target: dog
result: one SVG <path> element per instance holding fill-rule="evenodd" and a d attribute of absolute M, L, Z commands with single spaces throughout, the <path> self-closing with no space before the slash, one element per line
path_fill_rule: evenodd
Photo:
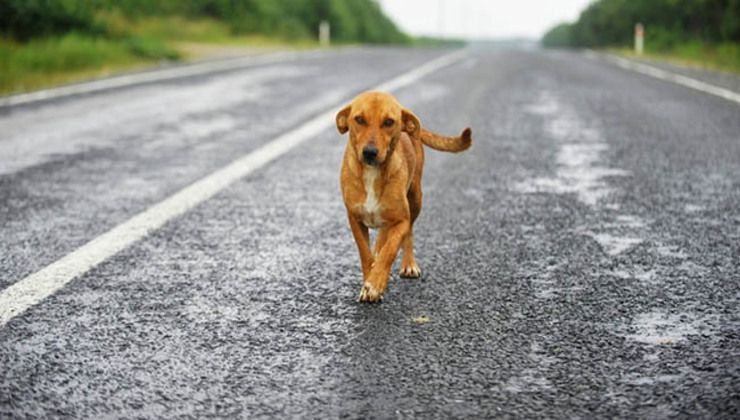
<path fill-rule="evenodd" d="M 340 134 L 349 133 L 340 176 L 341 188 L 351 230 L 358 248 L 363 276 L 363 283 L 359 297 L 359 302 L 380 302 L 385 291 L 392 266 L 400 247 L 404 248 L 399 276 L 407 278 L 420 278 L 421 271 L 414 257 L 413 226 L 422 208 L 422 193 L 421 182 L 424 160 L 423 144 L 439 151 L 460 152 L 472 146 L 472 130 L 466 127 L 459 137 L 449 137 L 436 134 L 423 128 L 418 117 L 398 103 L 395 97 L 387 93 L 371 91 L 359 95 L 336 114 L 336 125 Z M 379 229 L 373 251 L 370 242 L 368 228 Z"/>

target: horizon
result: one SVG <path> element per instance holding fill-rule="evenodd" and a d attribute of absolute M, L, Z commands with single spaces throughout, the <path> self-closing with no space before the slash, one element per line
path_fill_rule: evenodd
<path fill-rule="evenodd" d="M 561 23 L 575 21 L 583 10 L 590 4 L 593 0 L 561 0 L 546 2 L 539 0 L 458 0 L 454 2 L 447 0 L 379 0 L 378 2 L 385 14 L 390 17 L 403 32 L 415 36 L 472 41 L 498 41 L 517 40 L 538 41 L 548 30 Z"/>

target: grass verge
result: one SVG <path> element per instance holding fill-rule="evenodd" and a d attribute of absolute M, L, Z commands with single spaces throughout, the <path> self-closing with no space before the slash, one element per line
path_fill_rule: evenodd
<path fill-rule="evenodd" d="M 664 49 L 652 49 L 648 46 L 643 57 L 691 67 L 695 67 L 723 71 L 740 75 L 740 44 L 734 43 L 709 44 L 697 41 L 692 41 L 678 44 Z M 632 58 L 638 58 L 632 49 L 620 48 L 622 49 L 611 49 L 610 51 Z"/>
<path fill-rule="evenodd" d="M 0 37 L 0 95 L 19 93 L 92 78 L 103 77 L 123 71 L 148 67 L 164 62 L 194 59 L 217 55 L 235 55 L 257 49 L 276 48 L 311 48 L 317 45 L 315 41 L 303 39 L 284 39 L 261 36 L 234 36 L 226 24 L 210 19 L 188 19 L 176 16 L 148 18 L 131 21 L 117 14 L 99 15 L 108 30 L 105 34 L 93 35 L 73 32 L 60 36 L 36 39 L 23 43 Z"/>
<path fill-rule="evenodd" d="M 181 58 L 181 54 L 161 41 L 156 39 L 139 36 L 116 39 L 110 39 L 75 33 L 70 33 L 60 37 L 33 40 L 23 44 L 7 39 L 0 39 L 0 94 L 6 94 L 32 90 L 78 80 L 109 75 L 115 72 L 150 65 L 162 60 L 177 60 Z"/>

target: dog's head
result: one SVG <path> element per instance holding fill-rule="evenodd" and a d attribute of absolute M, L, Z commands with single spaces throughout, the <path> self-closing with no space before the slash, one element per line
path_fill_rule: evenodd
<path fill-rule="evenodd" d="M 350 131 L 350 143 L 358 160 L 368 165 L 377 166 L 382 165 L 393 151 L 401 133 L 405 132 L 412 137 L 418 137 L 421 129 L 420 121 L 413 113 L 402 107 L 392 95 L 380 92 L 367 92 L 360 95 L 338 113 L 336 117 L 337 130 L 342 134 Z"/>

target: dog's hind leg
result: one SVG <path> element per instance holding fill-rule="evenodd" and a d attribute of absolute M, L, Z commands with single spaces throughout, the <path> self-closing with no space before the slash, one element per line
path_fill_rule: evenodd
<path fill-rule="evenodd" d="M 422 195 L 420 186 L 417 182 L 409 192 L 408 196 L 411 220 L 410 230 L 402 245 L 403 253 L 399 275 L 404 278 L 419 278 L 421 275 L 421 270 L 416 262 L 414 253 L 413 226 L 421 210 L 421 203 Z"/>
<path fill-rule="evenodd" d="M 413 235 L 413 231 L 410 231 L 403 243 L 403 254 L 400 272 L 400 276 L 404 278 L 419 278 L 421 275 L 421 271 L 415 259 L 414 252 Z"/>

